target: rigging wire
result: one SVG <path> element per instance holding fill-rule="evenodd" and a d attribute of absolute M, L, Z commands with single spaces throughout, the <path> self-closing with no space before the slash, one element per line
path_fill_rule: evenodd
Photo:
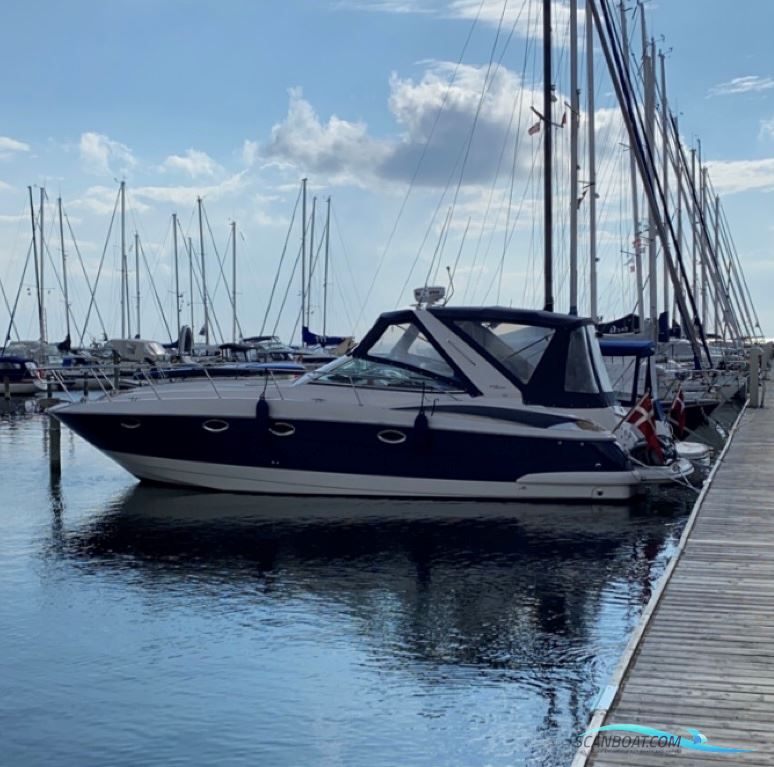
<path fill-rule="evenodd" d="M 459 69 L 466 53 L 486 0 L 480 0 L 475 17 L 471 24 L 460 54 L 448 83 L 441 103 L 436 113 L 427 138 L 423 145 L 416 167 L 413 173 L 384 248 L 377 263 L 377 267 L 364 297 L 360 311 L 356 319 L 355 326 L 360 323 L 364 309 L 367 305 L 396 233 L 410 196 L 414 188 L 429 147 L 441 116 L 445 109 L 453 85 L 456 80 Z"/>
<path fill-rule="evenodd" d="M 299 190 L 294 206 L 282 250 L 280 256 L 279 264 L 276 270 L 269 298 L 264 315 L 259 335 L 263 335 L 274 298 L 280 275 L 286 254 L 289 241 L 301 197 L 301 188 Z"/>
<path fill-rule="evenodd" d="M 83 345 L 83 337 L 87 330 L 92 308 L 95 302 L 95 296 L 104 263 L 105 256 L 108 248 L 118 206 L 120 197 L 120 190 L 116 197 L 109 225 L 108 231 L 102 253 L 97 273 L 93 287 L 90 291 L 91 296 L 84 323 L 82 332 L 79 341 L 79 346 Z"/>
<path fill-rule="evenodd" d="M 2 354 L 4 354 L 13 330 L 15 330 L 17 335 L 17 340 L 21 340 L 15 322 L 15 317 L 18 306 L 19 299 L 22 291 L 32 249 L 32 242 L 30 241 L 27 252 L 22 273 L 14 302 L 13 308 L 9 308 L 9 325 L 3 341 Z"/>
<path fill-rule="evenodd" d="M 169 338 L 172 340 L 173 338 L 158 292 L 155 285 L 155 281 L 151 280 L 151 285 L 154 297 Z M 138 237 L 140 255 L 142 256 L 143 262 L 149 274 L 150 274 L 150 270 L 143 245 L 142 240 Z"/>

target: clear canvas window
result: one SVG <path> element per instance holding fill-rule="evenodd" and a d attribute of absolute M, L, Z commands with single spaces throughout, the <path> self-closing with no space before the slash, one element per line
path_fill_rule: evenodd
<path fill-rule="evenodd" d="M 472 342 L 493 357 L 521 382 L 527 385 L 556 332 L 550 328 L 523 325 L 507 322 L 468 320 L 461 320 L 454 323 Z"/>
<path fill-rule="evenodd" d="M 454 371 L 416 325 L 411 323 L 389 325 L 382 334 L 365 352 L 370 357 L 427 372 L 451 379 L 455 377 Z"/>

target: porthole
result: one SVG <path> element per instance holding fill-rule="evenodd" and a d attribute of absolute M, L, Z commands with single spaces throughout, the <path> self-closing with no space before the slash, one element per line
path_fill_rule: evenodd
<path fill-rule="evenodd" d="M 284 422 L 274 422 L 269 428 L 270 433 L 279 437 L 287 437 L 292 436 L 295 432 L 295 427 L 291 424 Z"/>
<path fill-rule="evenodd" d="M 229 427 L 229 425 L 226 421 L 218 419 L 211 419 L 206 421 L 202 424 L 202 428 L 209 432 L 214 433 L 218 433 L 226 431 Z"/>
<path fill-rule="evenodd" d="M 406 441 L 406 435 L 400 431 L 391 429 L 387 429 L 379 432 L 377 436 L 380 441 L 386 444 L 400 444 Z"/>
<path fill-rule="evenodd" d="M 139 428 L 141 424 L 139 420 L 135 418 L 129 418 L 123 419 L 120 423 L 121 427 L 128 429 L 135 429 Z"/>

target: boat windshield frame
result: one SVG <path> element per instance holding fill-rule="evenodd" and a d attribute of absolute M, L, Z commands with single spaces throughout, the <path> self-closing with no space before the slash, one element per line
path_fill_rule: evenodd
<path fill-rule="evenodd" d="M 415 313 L 409 311 L 382 315 L 363 339 L 347 356 L 367 360 L 371 362 L 403 369 L 423 377 L 438 381 L 448 387 L 448 391 L 466 392 L 471 396 L 480 396 L 481 392 L 435 339 Z M 430 370 L 421 368 L 403 361 L 368 353 L 379 342 L 390 327 L 412 325 L 422 334 L 423 338 L 453 372 L 453 378 Z"/>

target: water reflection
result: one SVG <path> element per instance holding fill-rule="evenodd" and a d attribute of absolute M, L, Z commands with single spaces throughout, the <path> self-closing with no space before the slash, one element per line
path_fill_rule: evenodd
<path fill-rule="evenodd" d="M 571 756 L 573 734 L 587 722 L 589 703 L 612 668 L 632 626 L 650 594 L 693 498 L 688 496 L 621 506 L 446 502 L 441 503 L 259 497 L 182 491 L 134 486 L 83 525 L 68 529 L 55 514 L 49 555 L 103 578 L 110 571 L 151 596 L 177 594 L 215 615 L 234 609 L 249 624 L 251 611 L 260 611 L 261 620 L 285 625 L 292 633 L 301 600 L 303 610 L 337 626 L 337 638 L 367 655 L 366 667 L 381 674 L 386 696 L 394 679 L 414 678 L 410 693 L 440 700 L 462 685 L 471 691 L 473 707 L 481 684 L 506 690 L 512 723 L 530 722 L 529 737 L 506 740 L 503 752 L 487 753 L 491 763 L 560 764 Z M 382 704 L 374 701 L 374 728 Z M 294 717 L 291 703 L 285 715 Z"/>

